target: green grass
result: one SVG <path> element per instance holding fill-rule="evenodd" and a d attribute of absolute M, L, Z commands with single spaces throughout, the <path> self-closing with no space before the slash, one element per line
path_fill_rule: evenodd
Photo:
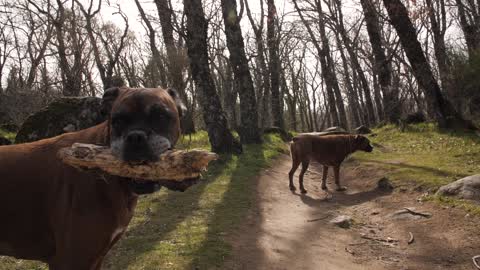
<path fill-rule="evenodd" d="M 105 263 L 105 269 L 194 269 L 221 268 L 222 263 L 230 255 L 230 247 L 224 239 L 243 219 L 252 205 L 254 196 L 255 176 L 264 168 L 268 166 L 275 156 L 285 151 L 285 145 L 278 136 L 267 135 L 263 145 L 249 145 L 245 147 L 243 154 L 239 156 L 223 155 L 217 163 L 210 167 L 203 183 L 194 186 L 184 193 L 174 192 L 166 190 L 141 198 L 137 206 L 135 215 L 124 238 L 120 241 L 110 253 Z M 180 140 L 180 147 L 194 148 L 199 147 L 207 147 L 208 138 L 205 132 Z"/>
<path fill-rule="evenodd" d="M 16 133 L 12 132 L 8 132 L 1 129 L 0 130 L 0 136 L 3 137 L 7 138 L 8 139 L 12 142 L 16 141 L 15 140 Z"/>
<path fill-rule="evenodd" d="M 278 136 L 269 134 L 264 137 L 264 145 L 244 145 L 244 153 L 238 156 L 232 155 L 222 155 L 219 161 L 212 162 L 201 183 L 197 184 L 183 193 L 163 190 L 140 198 L 133 218 L 124 237 L 116 244 L 107 257 L 104 264 L 104 269 L 209 269 L 216 268 L 221 269 L 224 261 L 230 255 L 231 249 L 225 238 L 231 232 L 243 221 L 254 202 L 256 177 L 260 171 L 270 165 L 274 158 L 281 153 L 287 152 L 285 143 Z M 179 140 L 177 147 L 186 149 L 197 148 L 209 148 L 207 132 L 200 132 L 189 136 L 185 136 Z M 37 270 L 46 268 L 38 263 L 5 257 L 0 257 L 0 269 Z"/>
<path fill-rule="evenodd" d="M 442 131 L 432 124 L 409 125 L 403 133 L 396 126 L 388 125 L 373 131 L 378 135 L 370 138 L 375 148 L 374 153 L 368 153 L 358 152 L 354 157 L 358 160 L 379 165 L 387 170 L 388 177 L 398 184 L 414 184 L 433 191 L 443 185 L 467 176 L 480 173 L 480 137 L 472 133 L 468 133 L 448 131 Z M 469 204 L 470 203 L 450 198 L 438 198 L 432 195 L 430 199 L 443 203 L 454 204 L 475 212 L 480 208 Z"/>

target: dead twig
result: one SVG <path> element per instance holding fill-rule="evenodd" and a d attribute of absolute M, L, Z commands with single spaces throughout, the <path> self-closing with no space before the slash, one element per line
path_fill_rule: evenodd
<path fill-rule="evenodd" d="M 480 269 L 480 266 L 478 262 L 477 261 L 479 258 L 480 260 L 480 255 L 477 255 L 472 258 L 473 263 L 477 269 Z"/>
<path fill-rule="evenodd" d="M 349 246 L 353 246 L 362 245 L 368 243 L 365 241 L 357 243 L 350 243 Z"/>
<path fill-rule="evenodd" d="M 415 211 L 409 208 L 404 208 L 404 210 L 406 210 L 408 212 L 413 215 L 417 215 L 428 218 L 432 216 L 430 213 L 424 213 Z"/>
<path fill-rule="evenodd" d="M 407 243 L 410 245 L 411 244 L 414 242 L 414 236 L 410 231 L 409 234 L 410 237 Z"/>
<path fill-rule="evenodd" d="M 400 241 L 389 237 L 387 237 L 387 239 L 376 238 L 365 235 L 361 235 L 361 238 L 374 241 L 387 246 L 393 247 Z"/>
<path fill-rule="evenodd" d="M 345 251 L 350 254 L 353 255 L 355 255 L 355 252 L 351 250 L 346 247 L 345 246 Z"/>
<path fill-rule="evenodd" d="M 319 218 L 308 220 L 306 221 L 309 222 L 313 222 L 323 220 L 331 216 L 332 215 L 326 215 L 326 216 Z"/>

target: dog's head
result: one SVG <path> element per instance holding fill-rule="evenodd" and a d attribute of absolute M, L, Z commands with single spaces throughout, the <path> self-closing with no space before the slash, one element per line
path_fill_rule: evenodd
<path fill-rule="evenodd" d="M 356 148 L 357 150 L 361 150 L 367 152 L 372 152 L 373 150 L 373 148 L 370 143 L 369 139 L 361 135 L 356 135 L 354 139 L 355 141 Z"/>
<path fill-rule="evenodd" d="M 123 160 L 129 162 L 157 161 L 159 155 L 174 146 L 178 139 L 180 134 L 180 118 L 184 110 L 184 106 L 180 100 L 176 91 L 172 89 L 150 88 L 119 88 L 115 87 L 106 90 L 103 96 L 103 111 L 109 114 L 110 146 L 114 155 Z"/>

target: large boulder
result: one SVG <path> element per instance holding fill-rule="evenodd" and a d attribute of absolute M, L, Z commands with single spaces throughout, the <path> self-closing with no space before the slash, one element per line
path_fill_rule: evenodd
<path fill-rule="evenodd" d="M 420 112 L 409 113 L 405 118 L 404 121 L 407 124 L 413 124 L 426 122 L 426 117 L 424 113 Z"/>
<path fill-rule="evenodd" d="M 293 135 L 291 133 L 284 130 L 278 127 L 274 126 L 270 127 L 268 127 L 263 130 L 264 134 L 279 134 L 283 141 L 290 141 L 293 137 Z"/>
<path fill-rule="evenodd" d="M 101 98 L 92 97 L 76 98 L 69 97 L 56 100 L 40 111 L 29 116 L 20 128 L 15 139 L 16 143 L 20 143 L 29 142 L 55 136 L 62 134 L 62 133 L 75 131 L 93 126 L 100 123 L 105 120 L 105 116 L 101 111 Z"/>
<path fill-rule="evenodd" d="M 360 126 L 355 129 L 355 133 L 358 134 L 369 134 L 373 132 L 367 127 L 363 125 L 361 126 Z"/>
<path fill-rule="evenodd" d="M 347 132 L 344 128 L 336 126 L 332 126 L 334 127 L 330 127 L 324 130 L 324 132 L 340 132 L 347 133 Z"/>
<path fill-rule="evenodd" d="M 3 145 L 10 145 L 11 143 L 11 141 L 6 138 L 2 136 L 0 136 L 0 146 Z"/>
<path fill-rule="evenodd" d="M 436 194 L 443 196 L 454 196 L 461 199 L 473 200 L 479 202 L 480 202 L 480 174 L 470 176 L 463 178 L 451 183 L 441 187 Z"/>

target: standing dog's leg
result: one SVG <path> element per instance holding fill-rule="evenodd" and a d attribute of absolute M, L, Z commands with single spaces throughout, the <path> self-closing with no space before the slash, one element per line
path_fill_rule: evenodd
<path fill-rule="evenodd" d="M 307 194 L 307 189 L 306 191 L 303 184 L 304 176 L 304 175 L 308 168 L 309 164 L 309 160 L 305 160 L 303 161 L 302 162 L 302 168 L 299 177 L 299 182 L 301 193 L 305 194 L 306 192 Z"/>
<path fill-rule="evenodd" d="M 346 187 L 340 185 L 339 174 L 340 166 L 338 165 L 336 166 L 334 166 L 334 171 L 335 183 L 337 187 L 336 190 L 339 191 L 345 191 L 346 189 Z"/>
<path fill-rule="evenodd" d="M 290 190 L 294 191 L 296 189 L 293 183 L 293 180 L 294 174 L 300 164 L 300 161 L 293 156 L 293 152 L 292 154 L 292 167 L 289 173 L 289 186 Z"/>
<path fill-rule="evenodd" d="M 327 181 L 328 171 L 328 166 L 324 165 L 323 168 L 323 173 L 321 187 L 323 190 L 327 190 L 326 181 Z"/>

